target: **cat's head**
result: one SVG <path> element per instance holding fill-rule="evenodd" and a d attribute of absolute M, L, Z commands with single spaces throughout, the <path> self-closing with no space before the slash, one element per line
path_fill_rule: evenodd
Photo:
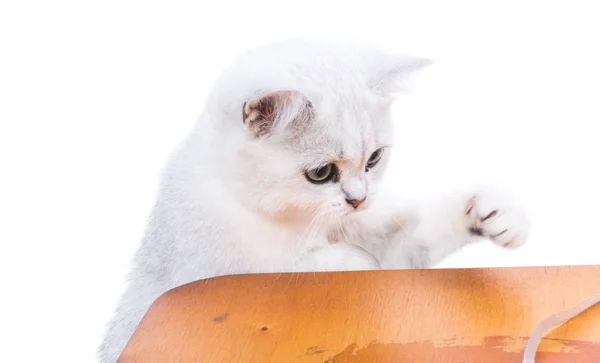
<path fill-rule="evenodd" d="M 399 79 L 408 73 L 428 63 L 424 60 L 400 56 L 392 56 L 361 45 L 331 45 L 299 43 L 288 43 L 256 52 L 245 58 L 231 70 L 221 83 L 236 84 L 236 89 L 222 87 L 215 102 L 227 100 L 218 111 L 226 121 L 221 123 L 224 139 L 233 140 L 235 144 L 224 142 L 227 148 L 234 151 L 226 168 L 233 166 L 234 192 L 248 207 L 269 218 L 283 222 L 309 222 L 315 220 L 333 220 L 337 223 L 344 217 L 367 209 L 377 196 L 378 185 L 386 168 L 393 140 L 390 107 L 392 96 Z"/>

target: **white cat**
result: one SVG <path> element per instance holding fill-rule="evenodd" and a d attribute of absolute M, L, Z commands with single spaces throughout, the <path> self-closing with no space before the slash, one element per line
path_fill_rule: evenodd
<path fill-rule="evenodd" d="M 199 279 L 228 274 L 308 271 L 426 268 L 468 243 L 485 236 L 503 247 L 517 247 L 525 242 L 529 228 L 525 214 L 503 196 L 487 191 L 453 195 L 432 205 L 415 208 L 392 199 L 391 194 L 379 189 L 393 141 L 390 107 L 398 81 L 407 74 L 427 64 L 424 60 L 387 54 L 362 44 L 291 41 L 259 49 L 240 58 L 218 80 L 198 125 L 169 162 L 143 242 L 135 258 L 130 284 L 121 301 L 100 350 L 100 362 L 114 363 L 152 301 L 169 289 Z"/>

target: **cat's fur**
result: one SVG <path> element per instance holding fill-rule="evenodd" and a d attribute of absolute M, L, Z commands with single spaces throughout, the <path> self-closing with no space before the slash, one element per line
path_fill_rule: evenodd
<path fill-rule="evenodd" d="M 204 113 L 194 130 L 169 162 L 143 242 L 136 255 L 128 289 L 124 294 L 100 350 L 101 363 L 114 363 L 152 301 L 169 289 L 196 280 L 218 275 L 246 273 L 417 268 L 431 266 L 462 246 L 483 236 L 502 246 L 515 247 L 525 242 L 529 226 L 522 211 L 503 197 L 488 191 L 475 191 L 453 195 L 433 205 L 414 207 L 395 201 L 379 187 L 393 142 L 390 106 L 398 80 L 427 63 L 422 60 L 383 53 L 367 45 L 291 41 L 259 49 L 246 55 L 233 64 L 216 83 Z M 317 185 L 306 180 L 305 171 L 334 161 L 339 169 L 339 180 Z M 381 161 L 368 171 L 364 168 L 368 158 L 378 147 L 385 147 Z M 367 197 L 355 210 L 345 199 L 360 200 Z"/>

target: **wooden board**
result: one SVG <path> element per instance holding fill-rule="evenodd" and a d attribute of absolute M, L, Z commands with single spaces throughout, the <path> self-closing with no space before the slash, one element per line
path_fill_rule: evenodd
<path fill-rule="evenodd" d="M 541 320 L 561 310 L 571 307 L 600 292 L 600 266 L 588 266 L 494 269 L 419 270 L 229 276 L 200 281 L 170 291 L 157 300 L 143 320 L 121 357 L 118 363 L 221 362 L 291 362 L 307 363 L 404 362 L 501 363 L 520 362 L 527 339 Z M 555 362 L 600 362 L 600 306 L 596 306 L 547 335 L 540 346 L 536 362 L 546 363 Z"/>

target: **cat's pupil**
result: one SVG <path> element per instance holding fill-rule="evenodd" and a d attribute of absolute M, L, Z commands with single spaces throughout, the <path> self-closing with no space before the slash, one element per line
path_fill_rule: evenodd
<path fill-rule="evenodd" d="M 371 162 L 377 159 L 380 153 L 380 150 L 378 150 L 374 152 L 371 156 L 369 160 Z"/>

